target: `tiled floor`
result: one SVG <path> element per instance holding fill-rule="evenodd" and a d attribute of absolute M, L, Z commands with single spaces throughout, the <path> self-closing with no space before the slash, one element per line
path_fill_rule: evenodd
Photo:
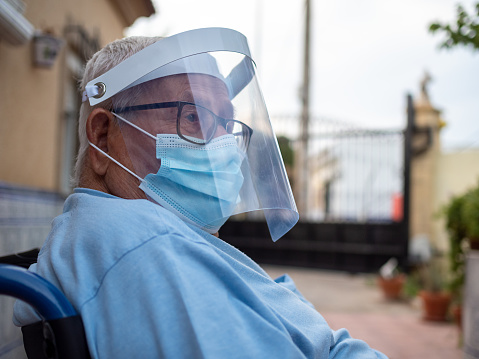
<path fill-rule="evenodd" d="M 375 284 L 375 277 L 370 275 L 351 275 L 343 273 L 275 266 L 263 266 L 272 277 L 276 277 L 286 272 L 292 277 L 298 288 L 325 318 L 333 329 L 347 328 L 352 337 L 365 340 L 370 346 L 384 353 L 391 359 L 399 359 L 403 358 L 412 359 L 459 359 L 463 357 L 462 351 L 459 346 L 459 330 L 453 323 L 442 323 L 426 322 L 421 319 L 419 303 L 415 301 L 411 302 L 399 301 L 390 302 L 384 299 Z"/>
<path fill-rule="evenodd" d="M 348 313 L 344 314 L 338 313 L 324 313 L 325 318 L 333 329 L 346 327 L 353 337 L 364 340 L 372 347 L 382 352 L 392 359 L 398 358 L 419 359 L 459 359 L 463 357 L 462 351 L 458 347 L 458 330 L 454 325 L 447 323 L 434 323 L 422 321 L 415 316 L 371 313 Z"/>

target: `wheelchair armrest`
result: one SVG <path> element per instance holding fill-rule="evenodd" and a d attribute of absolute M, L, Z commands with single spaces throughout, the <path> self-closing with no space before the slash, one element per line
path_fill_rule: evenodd
<path fill-rule="evenodd" d="M 25 349 L 30 359 L 42 358 L 54 358 L 83 359 L 90 358 L 82 320 L 66 297 L 52 284 L 38 275 L 16 266 L 4 264 L 0 264 L 0 295 L 8 295 L 28 303 L 37 311 L 44 320 L 22 328 Z"/>
<path fill-rule="evenodd" d="M 26 302 L 36 309 L 41 316 L 46 320 L 57 319 L 77 315 L 76 311 L 63 294 L 54 286 L 49 282 L 38 275 L 20 267 L 4 264 L 0 264 L 0 294 L 8 295 Z"/>

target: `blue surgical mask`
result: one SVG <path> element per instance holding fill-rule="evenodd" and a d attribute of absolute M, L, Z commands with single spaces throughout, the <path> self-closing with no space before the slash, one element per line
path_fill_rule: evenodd
<path fill-rule="evenodd" d="M 161 166 L 156 174 L 148 174 L 143 180 L 140 187 L 149 197 L 184 220 L 210 233 L 216 233 L 219 229 L 234 212 L 236 205 L 239 201 L 239 193 L 243 183 L 243 176 L 241 170 L 241 165 L 245 155 L 238 147 L 233 135 L 224 135 L 217 138 L 205 145 L 198 145 L 187 142 L 175 134 L 158 134 L 156 141 L 156 157 L 161 160 Z"/>
<path fill-rule="evenodd" d="M 156 138 L 144 130 L 113 112 L 116 117 L 150 137 L 156 140 L 156 158 L 162 161 L 157 174 L 151 173 L 142 178 L 103 151 L 92 143 L 89 144 L 142 182 L 139 186 L 150 198 L 182 219 L 210 233 L 216 233 L 219 229 L 234 212 L 236 206 L 240 200 L 239 193 L 242 187 L 244 180 L 241 169 L 245 154 L 238 146 L 234 136 L 230 134 L 217 137 L 205 145 L 194 144 L 186 141 L 175 134 L 158 134 Z"/>

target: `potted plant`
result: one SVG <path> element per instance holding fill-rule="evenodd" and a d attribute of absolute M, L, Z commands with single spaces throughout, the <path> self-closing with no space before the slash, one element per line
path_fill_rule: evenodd
<path fill-rule="evenodd" d="M 446 220 L 446 228 L 448 233 L 449 243 L 449 261 L 450 277 L 448 287 L 451 294 L 452 304 L 452 313 L 455 321 L 460 329 L 462 326 L 462 306 L 465 277 L 465 252 L 467 251 L 468 243 L 466 225 L 464 215 L 464 207 L 466 195 L 460 195 L 452 198 L 449 202 L 442 210 Z"/>
<path fill-rule="evenodd" d="M 453 313 L 456 323 L 461 327 L 463 295 L 464 290 L 466 258 L 468 252 L 471 250 L 479 249 L 479 184 L 477 186 L 467 191 L 461 195 L 453 197 L 442 209 L 442 213 L 446 221 L 446 227 L 449 239 L 449 264 L 451 275 L 449 282 L 449 289 L 452 295 L 453 307 Z"/>
<path fill-rule="evenodd" d="M 464 273 L 465 277 L 464 292 L 464 313 L 462 316 L 463 321 L 464 343 L 465 350 L 479 350 L 479 346 L 477 342 L 479 335 L 479 286 L 476 279 L 479 274 L 479 184 L 466 193 L 462 209 L 462 216 L 464 221 L 466 242 L 465 246 L 465 268 Z"/>
<path fill-rule="evenodd" d="M 446 321 L 451 299 L 451 294 L 446 289 L 446 281 L 444 273 L 443 263 L 441 263 L 441 258 L 436 254 L 429 262 L 428 264 L 421 268 L 423 289 L 419 293 L 422 303 L 423 314 L 422 316 L 424 320 L 439 321 Z"/>
<path fill-rule="evenodd" d="M 381 289 L 385 298 L 388 300 L 396 300 L 400 298 L 404 284 L 406 280 L 406 276 L 399 271 L 397 259 L 396 258 L 392 258 L 380 268 L 379 275 L 377 281 L 378 285 Z"/>

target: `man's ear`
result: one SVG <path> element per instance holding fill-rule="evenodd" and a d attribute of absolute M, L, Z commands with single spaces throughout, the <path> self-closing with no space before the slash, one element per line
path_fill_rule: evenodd
<path fill-rule="evenodd" d="M 86 132 L 89 143 L 90 142 L 106 153 L 109 154 L 108 142 L 108 136 L 113 134 L 110 133 L 114 124 L 114 115 L 109 111 L 102 108 L 97 108 L 92 111 L 87 119 L 86 128 Z M 111 160 L 96 149 L 90 146 L 89 151 L 89 158 L 91 167 L 98 176 L 104 176 L 111 161 Z"/>

